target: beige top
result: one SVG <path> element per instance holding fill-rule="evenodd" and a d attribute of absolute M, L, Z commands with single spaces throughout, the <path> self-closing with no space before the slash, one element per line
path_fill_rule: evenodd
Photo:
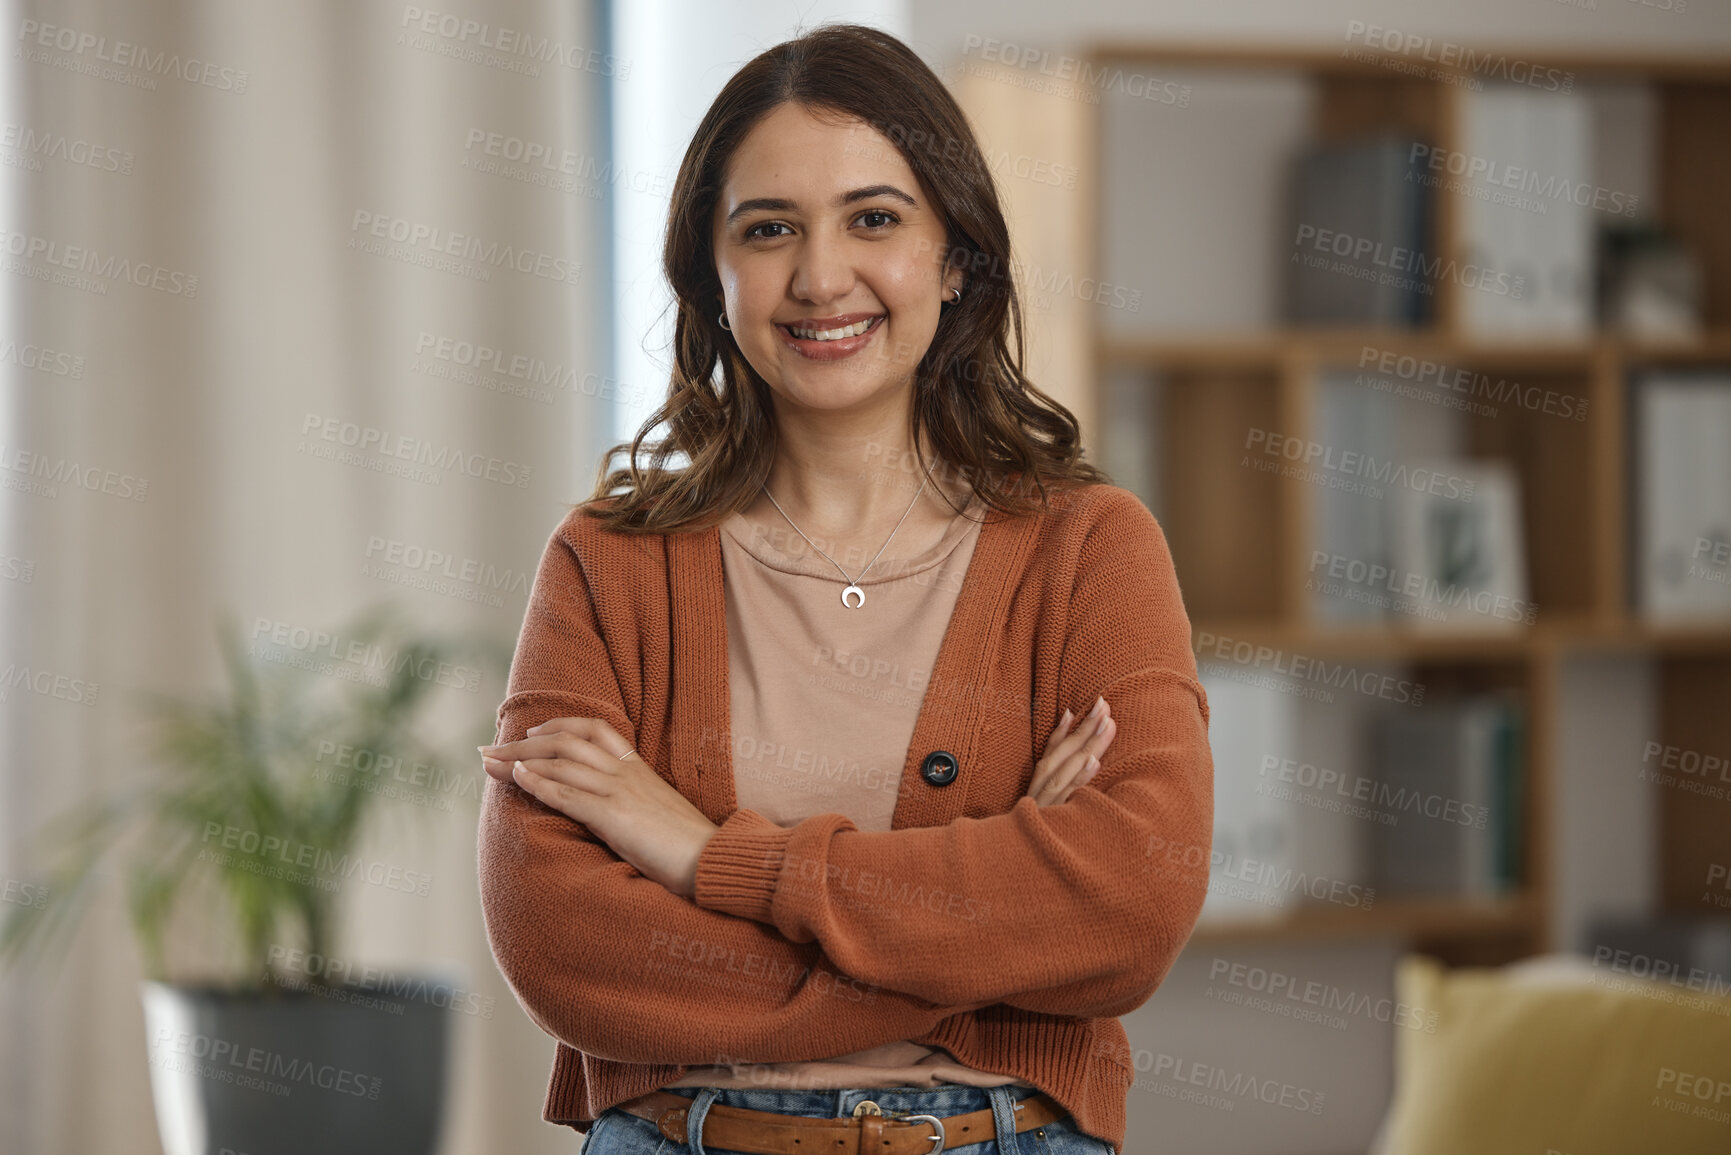
<path fill-rule="evenodd" d="M 842 574 L 787 523 L 764 530 L 737 512 L 720 524 L 728 639 L 732 758 L 738 805 L 787 828 L 822 813 L 844 813 L 862 831 L 889 831 L 902 771 L 928 680 L 978 538 L 984 503 L 974 497 L 932 548 L 910 557 L 892 558 L 895 541 L 874 564 L 870 552 L 838 552 L 820 537 L 818 544 L 851 576 L 872 565 L 858 584 L 866 593 L 863 606 L 849 609 L 841 603 Z M 902 1040 L 830 1059 L 760 1064 L 744 1062 L 694 1068 L 669 1086 L 820 1088 L 1031 1085 L 1014 1077 L 962 1066 L 944 1051 Z"/>

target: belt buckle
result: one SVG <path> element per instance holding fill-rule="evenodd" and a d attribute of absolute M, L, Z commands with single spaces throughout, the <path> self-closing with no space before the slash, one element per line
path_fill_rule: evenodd
<path fill-rule="evenodd" d="M 912 1114 L 898 1117 L 901 1121 L 911 1123 L 919 1121 L 926 1121 L 932 1124 L 937 1134 L 931 1137 L 936 1141 L 936 1146 L 923 1155 L 935 1155 L 945 1149 L 946 1138 L 943 1123 L 939 1117 L 929 1114 Z"/>

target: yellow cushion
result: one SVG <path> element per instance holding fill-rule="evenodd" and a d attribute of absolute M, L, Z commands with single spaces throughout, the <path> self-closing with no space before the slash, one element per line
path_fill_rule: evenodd
<path fill-rule="evenodd" d="M 1724 1155 L 1731 1150 L 1731 998 L 1647 983 L 1559 984 L 1516 979 L 1496 969 L 1446 969 L 1428 957 L 1406 956 L 1396 967 L 1397 999 L 1436 1014 L 1434 1030 L 1418 1027 L 1396 1031 L 1396 1088 L 1383 1149 L 1389 1155 L 1622 1155 L 1634 1152 L 1673 1155 Z"/>

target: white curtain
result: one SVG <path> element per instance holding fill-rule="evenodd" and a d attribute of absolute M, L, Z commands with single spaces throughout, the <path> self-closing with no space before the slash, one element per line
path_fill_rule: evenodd
<path fill-rule="evenodd" d="M 364 604 L 391 598 L 420 622 L 515 640 L 527 582 L 494 590 L 465 576 L 468 562 L 531 574 L 547 534 L 591 486 L 599 450 L 612 433 L 605 229 L 607 86 L 614 71 L 589 0 L 493 0 L 460 4 L 290 0 L 67 0 L 7 5 L 0 149 L 4 390 L 0 400 L 0 734 L 0 885 L 30 881 L 25 836 L 68 806 L 124 787 L 145 771 L 139 691 L 210 694 L 222 684 L 214 624 L 224 610 L 248 627 L 335 629 Z M 387 801 L 365 854 L 433 876 L 427 896 L 345 886 L 340 949 L 359 963 L 402 970 L 453 968 L 496 1006 L 492 1017 L 457 1015 L 443 1152 L 573 1152 L 577 1134 L 539 1119 L 554 1044 L 520 1012 L 488 955 L 474 876 L 475 793 L 448 812 Z M 0 975 L 0 1148 L 23 1155 L 157 1152 L 138 984 L 142 969 L 116 878 L 108 879 L 62 968 Z M 192 915 L 169 943 L 177 979 L 221 974 L 218 930 Z M 504 689 L 495 678 L 472 692 L 440 688 L 439 715 L 458 724 L 490 719 Z M 420 476 L 378 470 L 423 447 L 466 464 Z M 363 567 L 402 561 L 449 584 L 429 589 L 378 579 Z M 343 444 L 363 429 L 377 430 L 396 452 Z"/>

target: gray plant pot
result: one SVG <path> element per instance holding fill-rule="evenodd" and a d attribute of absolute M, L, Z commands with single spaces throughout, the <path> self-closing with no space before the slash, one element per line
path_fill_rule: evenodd
<path fill-rule="evenodd" d="M 437 1145 L 444 1095 L 451 1005 L 439 1005 L 438 991 L 450 992 L 458 984 L 442 978 L 415 976 L 399 996 L 360 986 L 236 992 L 214 987 L 141 982 L 151 1082 L 161 1141 L 166 1155 L 430 1155 Z"/>

